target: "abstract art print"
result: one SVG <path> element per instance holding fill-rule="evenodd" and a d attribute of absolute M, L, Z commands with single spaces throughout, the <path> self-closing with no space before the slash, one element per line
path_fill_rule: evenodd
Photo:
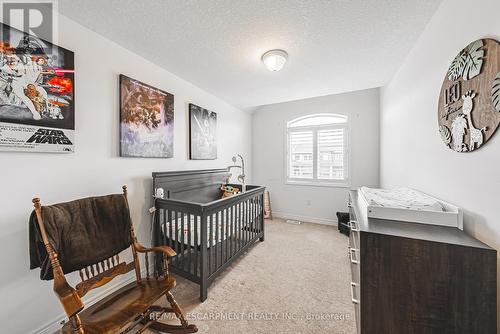
<path fill-rule="evenodd" d="M 120 75 L 120 156 L 127 157 L 168 158 L 173 157 L 174 106 L 174 96 L 171 94 L 123 75 Z"/>
<path fill-rule="evenodd" d="M 37 37 L 0 23 L 0 150 L 7 151 L 46 152 L 56 152 L 69 153 L 74 152 L 75 113 L 74 106 L 74 53 L 68 50 L 52 44 Z"/>
<path fill-rule="evenodd" d="M 216 135 L 217 123 L 217 114 L 213 112 L 193 104 L 189 104 L 190 136 L 190 159 L 195 160 L 212 160 L 217 158 L 217 139 Z"/>

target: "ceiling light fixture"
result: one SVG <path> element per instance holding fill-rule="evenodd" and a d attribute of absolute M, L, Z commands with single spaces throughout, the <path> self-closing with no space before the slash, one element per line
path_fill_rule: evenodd
<path fill-rule="evenodd" d="M 287 61 L 288 57 L 288 55 L 286 51 L 278 49 L 274 49 L 276 50 L 270 50 L 263 54 L 261 59 L 264 64 L 267 68 L 268 70 L 273 71 L 280 71 L 284 66 Z"/>

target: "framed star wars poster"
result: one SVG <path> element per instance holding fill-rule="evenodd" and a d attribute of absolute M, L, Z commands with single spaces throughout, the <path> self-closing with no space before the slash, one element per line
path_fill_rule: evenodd
<path fill-rule="evenodd" d="M 4 24 L 0 25 L 0 151 L 55 152 L 69 153 L 74 152 L 75 114 L 74 101 L 74 53 L 58 46 Z"/>
<path fill-rule="evenodd" d="M 168 158 L 173 157 L 174 119 L 174 95 L 128 77 L 124 75 L 120 75 L 120 156 L 127 157 Z"/>
<path fill-rule="evenodd" d="M 217 114 L 213 112 L 193 104 L 189 104 L 189 112 L 190 146 L 190 160 L 212 160 L 217 159 L 217 139 L 216 135 L 217 123 Z"/>

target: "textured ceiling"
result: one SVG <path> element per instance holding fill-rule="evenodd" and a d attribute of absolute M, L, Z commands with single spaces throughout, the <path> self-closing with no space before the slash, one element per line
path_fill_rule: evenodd
<path fill-rule="evenodd" d="M 247 110 L 260 105 L 381 86 L 391 78 L 437 8 L 442 0 L 214 0 L 59 0 L 59 11 L 70 18 L 234 105 Z M 281 72 L 268 72 L 259 59 L 264 51 L 280 47 L 289 53 L 289 61 Z"/>

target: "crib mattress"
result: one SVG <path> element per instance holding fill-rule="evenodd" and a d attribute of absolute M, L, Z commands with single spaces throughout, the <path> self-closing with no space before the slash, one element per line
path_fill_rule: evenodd
<path fill-rule="evenodd" d="M 367 218 L 376 218 L 436 225 L 454 227 L 463 229 L 463 216 L 461 208 L 436 198 L 414 189 L 406 188 L 381 189 L 361 187 L 359 191 L 358 202 L 358 206 L 362 212 L 359 213 Z"/>
<path fill-rule="evenodd" d="M 236 226 L 240 225 L 245 221 L 240 219 L 240 217 L 246 217 L 248 211 L 252 212 L 257 205 L 260 213 L 261 205 L 251 204 L 250 207 L 242 207 L 234 212 L 234 217 L 232 217 L 233 211 L 229 210 L 227 215 L 228 223 L 226 226 L 226 210 L 220 211 L 220 219 L 217 219 L 216 215 L 207 217 L 207 244 L 209 247 L 225 240 L 233 234 L 231 233 L 236 233 Z M 198 216 L 191 215 L 184 215 L 171 222 L 166 222 L 165 225 L 162 224 L 161 228 L 166 237 L 176 242 L 183 243 L 192 247 L 199 246 L 201 243 L 201 222 Z M 196 232 L 197 240 L 195 240 L 195 228 Z M 196 218 L 198 220 L 195 225 Z"/>

